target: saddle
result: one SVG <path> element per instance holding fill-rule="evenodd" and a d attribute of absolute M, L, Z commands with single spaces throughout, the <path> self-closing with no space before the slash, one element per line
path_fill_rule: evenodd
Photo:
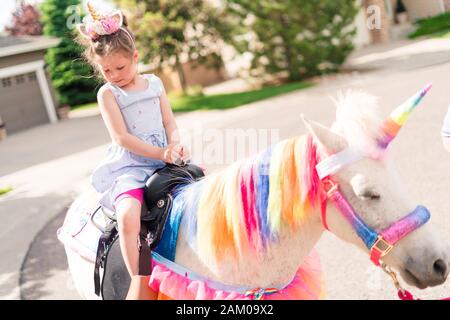
<path fill-rule="evenodd" d="M 189 184 L 202 178 L 205 172 L 199 167 L 192 164 L 186 164 L 182 166 L 169 164 L 154 173 L 146 182 L 144 189 L 144 201 L 141 212 L 141 228 L 139 238 L 139 275 L 151 275 L 151 251 L 156 248 L 162 236 L 167 219 L 171 210 L 173 198 L 172 193 L 175 187 L 181 184 Z M 103 232 L 99 240 L 94 272 L 94 283 L 96 295 L 100 296 L 105 300 L 125 299 L 131 280 L 123 259 L 120 248 L 117 222 L 114 214 L 105 208 L 99 206 L 91 218 L 94 224 L 93 216 L 98 212 L 102 212 L 107 221 L 105 229 L 98 226 Z M 103 276 L 100 280 L 100 268 L 103 268 Z"/>

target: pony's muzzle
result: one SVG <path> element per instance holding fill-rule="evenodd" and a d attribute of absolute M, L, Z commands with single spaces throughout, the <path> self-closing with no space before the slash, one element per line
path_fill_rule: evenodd
<path fill-rule="evenodd" d="M 403 275 L 406 281 L 411 284 L 423 289 L 427 287 L 437 286 L 445 282 L 448 276 L 450 270 L 449 265 L 448 259 L 442 258 L 437 258 L 435 259 L 429 259 L 430 262 L 426 264 L 423 268 L 418 267 L 417 261 L 411 260 L 407 262 Z"/>

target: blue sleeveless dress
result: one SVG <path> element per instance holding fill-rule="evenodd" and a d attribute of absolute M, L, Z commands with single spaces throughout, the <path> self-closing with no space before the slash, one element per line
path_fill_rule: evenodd
<path fill-rule="evenodd" d="M 90 178 L 91 183 L 97 192 L 101 193 L 100 204 L 109 209 L 114 211 L 114 201 L 118 195 L 129 190 L 144 187 L 147 179 L 153 174 L 156 169 L 164 167 L 166 163 L 161 160 L 140 156 L 125 149 L 119 145 L 113 142 L 107 150 L 107 155 L 94 170 Z M 109 83 L 103 85 L 111 90 L 118 104 L 125 123 L 129 133 L 132 134 L 148 144 L 159 147 L 163 147 L 167 146 L 167 140 L 165 130 L 162 121 L 162 117 L 159 98 L 163 91 L 163 85 L 161 80 L 156 76 L 152 74 L 142 75 L 148 80 L 148 86 L 144 91 L 131 92 L 127 92 L 119 87 Z"/>

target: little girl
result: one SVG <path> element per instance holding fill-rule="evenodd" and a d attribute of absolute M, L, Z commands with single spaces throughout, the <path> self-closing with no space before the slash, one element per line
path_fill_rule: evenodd
<path fill-rule="evenodd" d="M 138 243 L 139 239 L 141 207 L 143 200 L 143 188 L 147 179 L 158 169 L 170 163 L 189 160 L 189 153 L 186 147 L 179 144 L 176 124 L 162 81 L 154 74 L 142 75 L 137 73 L 138 57 L 133 34 L 127 28 L 125 17 L 118 11 L 110 15 L 99 15 L 89 3 L 88 6 L 90 14 L 78 28 L 81 35 L 80 42 L 86 47 L 85 57 L 106 81 L 97 94 L 98 102 L 102 117 L 112 140 L 107 156 L 94 171 L 91 177 L 92 186 L 102 194 L 100 202 L 103 206 L 114 211 L 117 216 L 120 245 L 123 257 L 132 280 L 126 299 L 157 298 L 147 285 L 148 277 L 139 276 L 138 266 L 139 258 Z"/>

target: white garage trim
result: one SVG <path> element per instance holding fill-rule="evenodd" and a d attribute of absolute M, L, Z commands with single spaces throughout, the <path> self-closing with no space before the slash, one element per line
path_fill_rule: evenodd
<path fill-rule="evenodd" d="M 9 77 L 25 73 L 32 72 L 36 72 L 38 82 L 43 98 L 44 102 L 50 121 L 53 123 L 57 122 L 57 117 L 55 109 L 48 82 L 45 75 L 44 68 L 44 61 L 42 60 L 35 61 L 13 66 L 0 69 L 0 78 Z"/>

